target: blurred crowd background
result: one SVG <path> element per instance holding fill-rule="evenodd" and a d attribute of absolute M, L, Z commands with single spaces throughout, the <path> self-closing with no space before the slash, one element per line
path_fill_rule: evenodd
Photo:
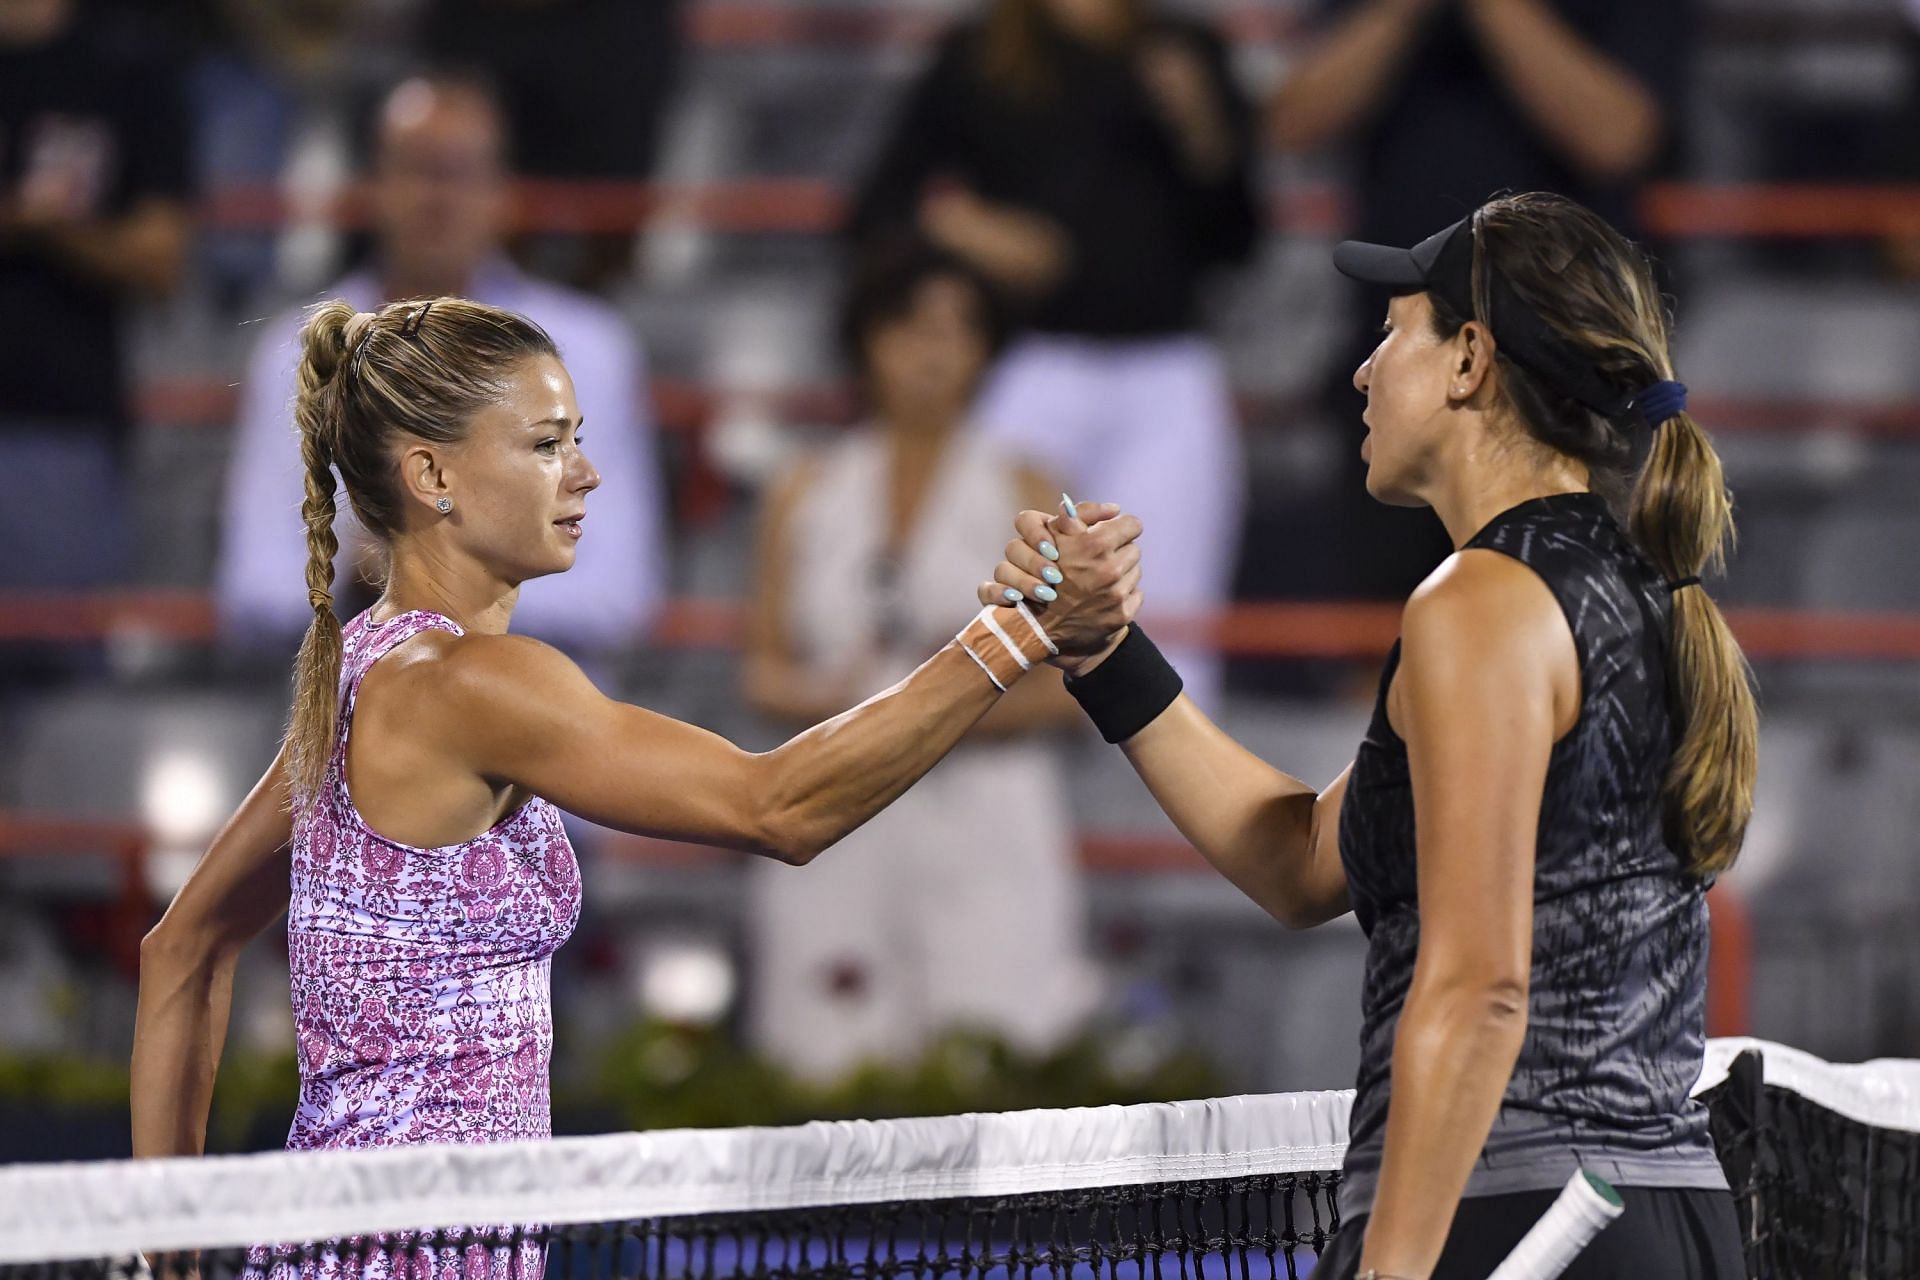
<path fill-rule="evenodd" d="M 274 752 L 306 606 L 299 461 L 289 408 L 300 307 L 457 292 L 525 312 L 554 333 L 574 377 L 601 473 L 576 570 L 526 586 L 515 625 L 566 648 L 606 690 L 763 748 L 893 682 L 955 631 L 1018 510 L 1059 493 L 1120 502 L 1145 518 L 1148 614 L 1198 697 L 1269 761 L 1318 782 L 1349 760 L 1403 595 L 1446 551 L 1436 521 L 1364 498 L 1352 370 L 1372 344 L 1381 306 L 1335 278 L 1326 251 L 1343 234 L 1411 244 L 1501 189 L 1556 189 L 1595 205 L 1652 247 L 1678 300 L 1678 371 L 1728 461 L 1743 542 L 1718 592 L 1755 660 L 1764 706 L 1760 804 L 1742 865 L 1715 890 L 1714 1031 L 1764 1034 L 1834 1058 L 1920 1054 L 1920 505 L 1920 2 L 1887 0 L 0 0 L 0 1159 L 122 1154 L 137 941 Z M 1061 1104 L 1350 1083 L 1363 941 L 1351 921 L 1289 935 L 1205 871 L 1052 681 L 1032 681 L 896 808 L 803 872 L 581 827 L 587 916 L 556 962 L 556 1124 L 564 1130 Z M 284 939 L 266 936 L 243 967 L 212 1139 L 219 1148 L 278 1145 L 294 1100 Z M 343 528 L 340 606 L 348 616 L 378 595 L 378 555 Z"/>

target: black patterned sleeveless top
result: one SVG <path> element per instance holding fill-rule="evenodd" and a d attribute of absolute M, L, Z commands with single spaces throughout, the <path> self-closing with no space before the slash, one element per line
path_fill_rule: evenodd
<path fill-rule="evenodd" d="M 1539 818 L 1528 1022 L 1522 1049 L 1487 1142 L 1465 1189 L 1467 1197 L 1559 1188 L 1582 1165 L 1619 1186 L 1717 1188 L 1727 1186 L 1708 1135 L 1706 1109 L 1688 1097 L 1703 1064 L 1708 929 L 1703 885 L 1688 875 L 1663 837 L 1660 789 L 1674 743 L 1664 667 L 1671 602 L 1657 571 L 1630 543 L 1600 496 L 1581 492 L 1532 500 L 1499 515 L 1466 546 L 1503 552 L 1529 566 L 1551 588 L 1572 630 L 1582 677 L 1582 700 L 1576 725 L 1552 749 Z M 1354 763 L 1340 818 L 1340 851 L 1357 919 L 1368 937 L 1360 1063 L 1341 1197 L 1342 1217 L 1370 1212 L 1384 1145 L 1394 1038 L 1419 948 L 1413 799 L 1406 746 L 1388 723 L 1387 696 L 1401 653 L 1396 643 L 1387 663 L 1369 730 Z"/>

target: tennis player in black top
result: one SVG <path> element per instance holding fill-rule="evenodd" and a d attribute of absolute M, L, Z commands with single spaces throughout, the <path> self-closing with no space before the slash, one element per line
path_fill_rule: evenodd
<path fill-rule="evenodd" d="M 1381 342 L 1353 379 L 1366 398 L 1368 490 L 1382 502 L 1434 507 L 1458 549 L 1409 599 L 1370 727 L 1352 766 L 1322 792 L 1280 773 L 1241 747 L 1197 711 L 1137 625 L 1067 682 L 1111 742 L 1116 740 L 1183 834 L 1231 880 L 1284 924 L 1309 927 L 1353 909 L 1368 937 L 1360 1069 L 1341 1193 L 1342 1231 L 1317 1276 L 1483 1280 L 1580 1165 L 1620 1187 L 1628 1210 L 1567 1273 L 1568 1277 L 1732 1279 L 1743 1274 L 1733 1207 L 1698 1104 L 1688 1098 L 1703 1057 L 1708 883 L 1738 855 L 1751 807 L 1758 725 L 1747 665 L 1698 575 L 1717 564 L 1732 527 L 1720 463 L 1673 378 L 1664 308 L 1645 257 L 1596 215 L 1558 196 L 1498 198 L 1411 250 L 1345 243 L 1335 253 L 1340 271 L 1394 290 Z M 1072 517 L 1026 512 L 985 600 L 1010 586 L 1030 592 Z"/>

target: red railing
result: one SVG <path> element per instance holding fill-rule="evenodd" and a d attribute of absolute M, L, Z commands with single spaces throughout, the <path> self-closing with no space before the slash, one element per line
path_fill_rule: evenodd
<path fill-rule="evenodd" d="M 0 860 L 87 856 L 107 858 L 118 867 L 120 889 L 108 912 L 105 943 L 117 967 L 130 978 L 138 973 L 140 939 L 157 916 L 158 905 L 149 889 L 146 863 L 154 844 L 146 831 L 134 823 L 0 812 Z M 1734 1035 L 1747 1033 L 1752 935 L 1743 905 L 1724 883 L 1709 894 L 1713 935 L 1709 979 L 1708 1034 Z M 1203 857 L 1183 840 L 1121 832 L 1081 831 L 1076 852 L 1082 869 L 1096 875 L 1192 875 L 1210 871 Z M 739 860 L 737 856 L 696 845 L 617 833 L 605 833 L 593 842 L 589 855 L 665 870 L 689 870 Z"/>
<path fill-rule="evenodd" d="M 1713 1037 L 1751 1034 L 1751 1001 L 1753 932 L 1749 914 L 1741 897 L 1724 882 L 1719 882 L 1707 894 L 1711 929 L 1706 1015 L 1708 1035 Z"/>
<path fill-rule="evenodd" d="M 1788 433 L 1840 431 L 1876 438 L 1920 437 L 1920 401 L 1795 398 L 1777 399 L 1699 394 L 1692 397 L 1692 412 L 1714 433 Z M 858 411 L 851 386 L 830 382 L 763 391 L 736 391 L 682 379 L 658 378 L 641 393 L 650 396 L 659 422 L 667 430 L 698 433 L 732 398 L 755 398 L 779 421 L 810 424 L 851 422 Z M 154 379 L 136 389 L 138 418 L 153 429 L 226 429 L 234 423 L 238 410 L 238 385 L 211 378 Z M 1242 422 L 1282 425 L 1314 411 L 1311 405 L 1285 398 L 1243 394 L 1237 400 Z"/>
<path fill-rule="evenodd" d="M 129 821 L 44 814 L 0 811 L 0 860 L 55 857 L 63 859 L 96 858 L 110 862 L 116 871 L 117 892 L 107 911 L 104 941 L 111 959 L 129 977 L 138 972 L 140 939 L 156 915 L 147 879 L 147 862 L 153 846 L 147 829 Z"/>
<path fill-rule="evenodd" d="M 842 223 L 846 193 L 831 183 L 810 177 L 692 184 L 526 181 L 516 184 L 514 225 L 525 232 L 626 234 L 658 220 L 728 234 L 829 234 Z M 1920 185 L 1850 186 L 1672 183 L 1649 186 L 1641 201 L 1641 217 L 1651 233 L 1671 238 L 1722 237 L 1815 238 L 1920 236 Z M 1839 430 L 1877 437 L 1920 436 L 1920 401 L 1697 396 L 1696 413 L 1717 432 Z M 201 205 L 201 224 L 211 230 L 275 230 L 292 219 L 351 227 L 365 225 L 365 190 L 350 186 L 332 200 L 296 210 L 278 189 L 255 187 L 216 190 Z M 152 380 L 137 391 L 139 419 L 164 426 L 224 426 L 234 421 L 237 394 L 234 385 L 210 379 Z M 1344 192 L 1329 186 L 1303 186 L 1279 192 L 1269 202 L 1273 227 L 1293 234 L 1332 235 L 1349 222 Z M 649 389 L 665 427 L 698 432 L 732 391 L 682 380 L 661 379 Z M 793 421 L 841 421 L 853 415 L 853 400 L 844 385 L 826 384 L 764 391 L 778 417 Z M 762 6 L 702 6 L 695 21 L 772 32 L 810 27 L 816 16 Z M 1302 410 L 1298 404 L 1247 394 L 1239 405 L 1244 421 L 1284 422 Z M 824 21 L 870 24 L 873 14 L 830 13 Z M 923 19 L 899 18 L 910 26 Z"/>
<path fill-rule="evenodd" d="M 532 233 L 631 233 L 660 217 L 706 231 L 729 234 L 831 234 L 843 224 L 848 193 L 824 178 L 750 178 L 704 183 L 525 180 L 515 184 L 513 226 Z M 1920 233 L 1920 184 L 1826 185 L 1733 183 L 1655 183 L 1644 190 L 1638 213 L 1647 232 L 1664 238 L 1816 238 L 1902 236 Z M 200 204 L 200 225 L 209 230 L 270 231 L 294 220 L 354 228 L 365 226 L 368 205 L 363 189 L 349 186 L 331 201 L 295 206 L 275 187 L 232 187 L 213 192 Z M 1345 191 L 1332 186 L 1304 185 L 1280 190 L 1269 197 L 1268 216 L 1275 231 L 1330 236 L 1349 224 Z"/>
<path fill-rule="evenodd" d="M 1201 618 L 1169 616 L 1148 619 L 1163 642 L 1205 645 L 1234 658 L 1378 660 L 1389 649 L 1400 628 L 1400 606 L 1382 603 L 1246 602 Z M 83 643 L 138 636 L 193 646 L 211 642 L 219 633 L 213 598 L 201 591 L 155 591 L 114 592 L 0 592 L 0 642 Z M 1759 661 L 1822 660 L 1906 662 L 1920 660 L 1920 611 L 1834 611 L 1747 607 L 1727 609 L 1728 619 L 1750 658 Z M 744 631 L 744 606 L 736 600 L 682 597 L 670 601 L 651 635 L 635 638 L 636 646 L 657 649 L 729 649 L 737 646 Z"/>

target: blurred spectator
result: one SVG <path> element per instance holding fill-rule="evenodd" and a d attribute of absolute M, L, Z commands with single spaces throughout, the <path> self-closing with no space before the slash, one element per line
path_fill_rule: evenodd
<path fill-rule="evenodd" d="M 652 174 L 665 109 L 671 94 L 681 46 L 678 0 L 428 0 L 420 35 L 423 51 L 437 61 L 485 68 L 498 85 L 522 173 L 538 178 L 643 181 Z M 597 286 L 630 264 L 634 234 L 630 232 L 572 238 L 577 254 L 569 258 L 554 252 L 560 245 L 543 244 L 536 260 L 577 284 Z"/>
<path fill-rule="evenodd" d="M 441 76 L 409 79 L 392 91 L 379 115 L 370 193 L 376 244 L 374 261 L 323 291 L 369 311 L 389 300 L 448 294 L 465 296 L 525 314 L 549 330 L 565 357 L 586 416 L 586 448 L 605 479 L 590 514 L 594 529 L 570 572 L 526 583 L 515 616 L 516 628 L 574 647 L 611 652 L 633 644 L 655 615 L 665 593 L 662 495 L 645 396 L 645 373 L 639 346 L 619 315 L 599 300 L 520 274 L 499 252 L 509 184 L 501 120 L 487 88 L 472 80 Z M 217 591 L 223 626 L 231 632 L 296 640 L 311 617 L 302 574 L 307 552 L 300 514 L 304 478 L 290 416 L 300 311 L 269 320 L 250 361 L 226 497 Z M 372 544 L 343 502 L 338 526 L 343 550 L 342 580 L 372 575 Z"/>
<path fill-rule="evenodd" d="M 1291 73 L 1273 102 L 1273 129 L 1282 146 L 1297 151 L 1350 140 L 1358 150 L 1358 235 L 1396 237 L 1383 243 L 1414 243 L 1439 220 L 1460 216 L 1500 189 L 1559 191 L 1588 205 L 1618 225 L 1632 227 L 1637 185 L 1664 154 L 1688 84 L 1694 5 L 1688 0 L 1323 0 L 1328 25 L 1317 45 Z"/>
<path fill-rule="evenodd" d="M 663 110 L 669 98 L 679 51 L 679 0 L 655 0 L 639 5 L 626 0 L 428 0 L 421 33 L 422 52 L 439 61 L 485 68 L 498 85 L 521 172 L 536 177 L 640 179 L 652 171 Z"/>
<path fill-rule="evenodd" d="M 1223 44 L 1204 27 L 1151 12 L 1143 0 L 992 0 L 983 18 L 951 33 L 911 92 L 858 199 L 852 229 L 867 240 L 912 226 L 973 263 L 1020 299 L 1032 333 L 1014 346 L 987 384 L 976 416 L 991 438 L 1045 463 L 1081 498 L 1120 501 L 1153 531 L 1143 545 L 1157 610 L 1207 612 L 1226 600 L 1242 506 L 1243 462 L 1226 373 L 1214 346 L 1198 332 L 1200 283 L 1207 268 L 1248 259 L 1261 231 L 1252 175 L 1250 111 L 1232 81 Z M 1192 651 L 1170 652 L 1195 696 L 1209 702 L 1218 680 L 1218 660 Z"/>
<path fill-rule="evenodd" d="M 1072 1032 L 1093 1003 L 1095 984 L 1081 948 L 1085 926 L 1062 765 L 1039 732 L 1077 722 L 1078 711 L 1050 668 L 1019 683 L 940 767 L 802 874 L 770 863 L 754 867 L 749 918 L 756 974 L 751 1029 L 761 1048 L 807 1076 L 828 1077 L 864 1060 L 909 1061 L 939 1032 L 958 1025 L 985 1028 L 1032 1049 L 1048 1049 Z M 953 636 L 974 590 L 997 559 L 1021 505 L 1045 507 L 1058 490 L 965 422 L 967 407 L 1000 333 L 988 287 L 961 260 L 925 246 L 898 245 L 866 262 L 848 294 L 842 336 L 871 408 L 871 421 L 785 475 L 770 500 L 759 543 L 746 677 L 747 698 L 763 714 L 794 725 L 824 720 L 899 681 Z"/>
<path fill-rule="evenodd" d="M 1695 0 L 1321 0 L 1325 29 L 1273 98 L 1270 126 L 1280 146 L 1297 152 L 1345 142 L 1355 151 L 1356 237 L 1378 243 L 1411 245 L 1501 190 L 1546 190 L 1567 194 L 1631 230 L 1638 185 L 1667 153 L 1689 80 Z M 1295 577 L 1303 566 L 1271 560 L 1266 570 L 1293 580 L 1249 585 L 1261 594 L 1332 594 L 1401 599 L 1451 549 L 1431 512 L 1389 509 L 1366 498 L 1356 432 L 1334 500 L 1336 515 L 1316 530 L 1352 553 L 1325 560 L 1338 579 L 1306 583 Z M 1354 292 L 1347 337 L 1328 375 L 1328 401 L 1339 421 L 1356 422 L 1361 408 L 1349 378 L 1376 343 L 1384 299 Z"/>
<path fill-rule="evenodd" d="M 1889 174 L 1894 180 L 1909 183 L 1920 182 L 1920 111 L 1920 0 L 1904 0 L 1902 8 L 1904 20 L 1901 45 L 1906 74 L 1905 93 L 1889 130 L 1884 135 Z M 1896 276 L 1909 281 L 1920 281 L 1920 218 L 1916 218 L 1912 225 L 1899 229 L 1887 238 L 1886 246 L 1890 264 Z"/>
<path fill-rule="evenodd" d="M 266 5 L 249 0 L 143 0 L 149 10 L 164 11 L 164 21 L 198 46 L 191 79 L 200 182 L 215 195 L 276 193 L 285 201 L 286 221 L 278 228 L 214 225 L 199 240 L 200 265 L 215 300 L 231 313 L 260 296 L 262 283 L 271 279 L 303 295 L 339 273 L 344 241 L 330 214 L 352 173 L 354 144 L 374 104 L 402 73 L 409 55 L 388 5 L 359 0 L 301 0 Z"/>
<path fill-rule="evenodd" d="M 0 587 L 95 586 L 121 579 L 130 566 L 128 500 L 123 470 L 130 423 L 123 330 L 127 309 L 139 294 L 165 292 L 175 283 L 187 246 L 188 149 L 178 68 L 150 45 L 142 46 L 74 0 L 0 0 L 0 546 Z M 48 498 L 55 477 L 60 495 L 57 511 Z"/>

